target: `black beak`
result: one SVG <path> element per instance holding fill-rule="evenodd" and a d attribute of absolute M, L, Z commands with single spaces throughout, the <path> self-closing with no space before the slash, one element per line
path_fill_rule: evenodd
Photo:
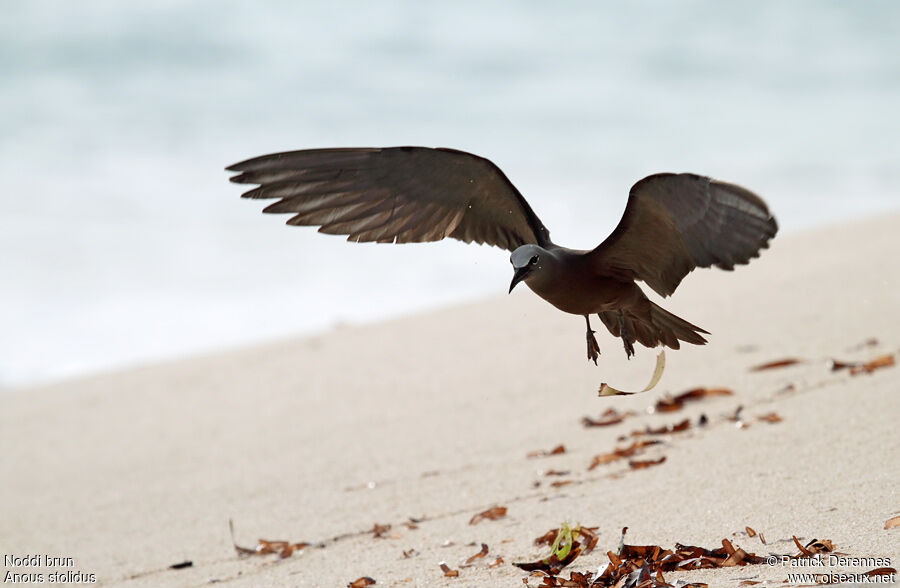
<path fill-rule="evenodd" d="M 524 279 L 530 272 L 530 267 L 526 266 L 524 267 L 516 268 L 509 289 L 509 293 L 511 293 L 515 286 Z"/>

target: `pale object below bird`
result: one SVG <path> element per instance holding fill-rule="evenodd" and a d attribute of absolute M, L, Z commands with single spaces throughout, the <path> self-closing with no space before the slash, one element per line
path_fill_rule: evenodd
<path fill-rule="evenodd" d="M 642 179 L 632 187 L 622 219 L 609 237 L 593 250 L 575 250 L 553 244 L 548 231 L 521 194 L 496 165 L 482 157 L 453 149 L 414 147 L 317 149 L 271 154 L 243 161 L 226 168 L 239 174 L 230 178 L 232 182 L 259 185 L 242 196 L 257 199 L 279 199 L 263 212 L 293 214 L 287 224 L 319 226 L 319 232 L 349 236 L 348 241 L 394 243 L 438 241 L 446 237 L 509 249 L 514 272 L 509 292 L 523 280 L 533 292 L 562 311 L 584 316 L 587 326 L 587 355 L 595 364 L 600 350 L 590 324 L 590 315 L 596 313 L 612 335 L 622 338 L 628 358 L 634 354 L 633 343 L 679 349 L 680 341 L 704 345 L 706 331 L 670 313 L 649 300 L 635 281 L 639 279 L 663 297 L 671 295 L 684 277 L 695 268 L 715 266 L 729 271 L 757 256 L 777 232 L 778 226 L 763 200 L 743 187 L 692 174 L 659 173 Z"/>

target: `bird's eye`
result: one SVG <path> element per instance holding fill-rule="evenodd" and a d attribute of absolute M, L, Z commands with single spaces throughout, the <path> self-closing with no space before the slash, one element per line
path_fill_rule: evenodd
<path fill-rule="evenodd" d="M 529 262 L 529 265 L 533 265 L 537 263 L 538 261 L 538 256 L 536 255 L 532 257 Z"/>

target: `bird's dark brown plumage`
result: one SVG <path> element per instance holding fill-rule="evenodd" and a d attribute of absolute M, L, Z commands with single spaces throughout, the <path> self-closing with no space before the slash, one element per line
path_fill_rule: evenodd
<path fill-rule="evenodd" d="M 677 349 L 680 341 L 703 345 L 706 331 L 670 313 L 650 301 L 634 281 L 643 281 L 663 297 L 672 294 L 685 276 L 695 268 L 714 266 L 729 270 L 758 256 L 777 232 L 778 226 L 763 200 L 743 187 L 692 174 L 663 173 L 649 176 L 633 185 L 622 219 L 610 236 L 592 251 L 579 251 L 557 246 L 525 199 L 497 166 L 485 158 L 457 150 L 416 147 L 319 149 L 270 154 L 245 161 L 226 168 L 240 173 L 230 181 L 259 186 L 243 194 L 245 198 L 278 199 L 263 211 L 292 214 L 288 224 L 319 226 L 319 232 L 348 235 L 348 241 L 407 242 L 435 241 L 448 237 L 467 242 L 487 243 L 512 251 L 511 261 L 516 271 L 510 290 L 522 280 L 536 293 L 564 312 L 584 315 L 587 320 L 588 357 L 596 362 L 598 349 L 588 317 L 596 313 L 613 336 L 621 337 L 630 357 L 635 341 L 649 347 L 661 344 Z"/>
<path fill-rule="evenodd" d="M 231 178 L 233 182 L 260 186 L 243 194 L 245 198 L 280 199 L 264 210 L 269 213 L 294 213 L 288 224 L 320 226 L 319 232 L 346 235 L 350 241 L 401 243 L 435 241 L 448 237 L 467 242 L 487 243 L 512 251 L 525 243 L 550 244 L 549 233 L 519 192 L 500 170 L 489 160 L 458 150 L 414 147 L 348 148 L 307 150 L 266 155 L 235 164 L 226 169 L 242 173 Z"/>
<path fill-rule="evenodd" d="M 665 173 L 648 176 L 632 187 L 623 217 L 612 234 L 589 254 L 597 268 L 622 278 L 643 281 L 662 296 L 669 296 L 693 268 L 714 266 L 730 271 L 738 264 L 745 264 L 758 255 L 777 232 L 777 224 L 763 201 L 750 191 L 735 185 L 692 174 L 676 174 Z"/>

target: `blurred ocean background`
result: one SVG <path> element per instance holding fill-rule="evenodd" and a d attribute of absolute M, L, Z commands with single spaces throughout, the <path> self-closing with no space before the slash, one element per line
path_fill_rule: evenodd
<path fill-rule="evenodd" d="M 380 318 L 506 292 L 510 271 L 506 252 L 447 241 L 428 245 L 348 245 L 341 238 L 283 225 L 287 217 L 260 215 L 261 203 L 242 200 L 222 168 L 239 160 L 274 151 L 315 147 L 413 145 L 456 147 L 489 157 L 508 174 L 562 245 L 592 248 L 617 224 L 631 183 L 655 171 L 694 171 L 742 184 L 766 197 L 785 233 L 900 208 L 900 6 L 899 2 L 658 0 L 643 2 L 432 1 L 260 2 L 157 0 L 153 2 L 5 0 L 0 30 L 0 387 L 18 386 Z"/>

